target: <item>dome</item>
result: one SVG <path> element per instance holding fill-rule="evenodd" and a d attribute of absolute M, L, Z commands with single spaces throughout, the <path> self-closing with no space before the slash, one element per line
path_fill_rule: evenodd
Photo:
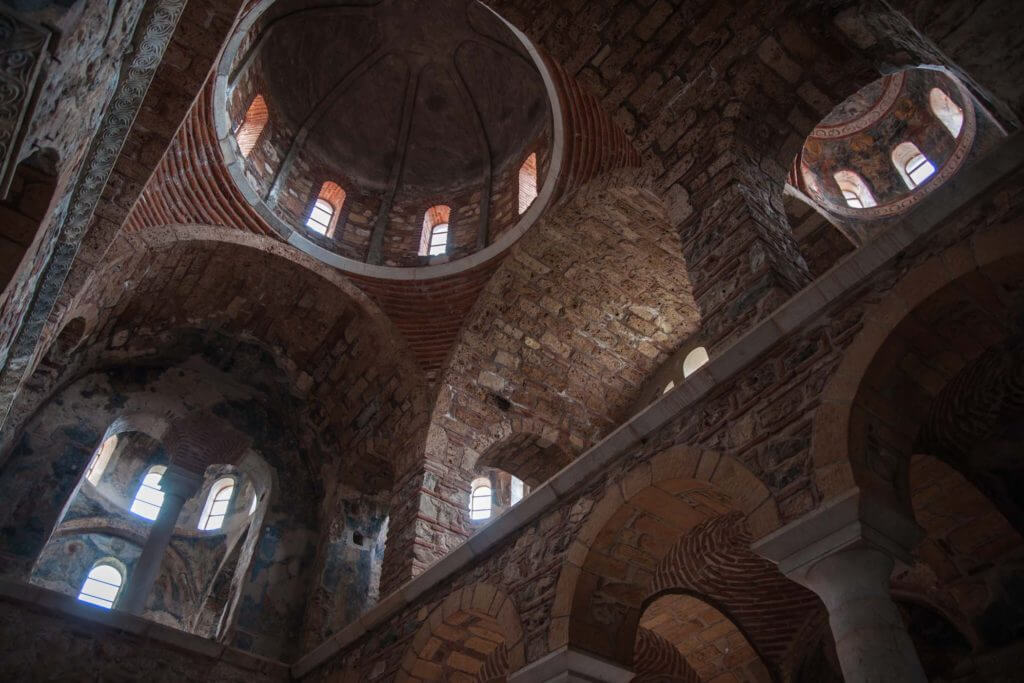
<path fill-rule="evenodd" d="M 518 32 L 480 2 L 460 0 L 352 2 L 330 7 L 310 0 L 265 0 L 248 12 L 221 60 L 215 95 L 218 138 L 236 183 L 282 238 L 339 267 L 384 277 L 389 269 L 445 266 L 483 251 L 472 263 L 479 263 L 516 239 L 534 219 L 550 193 L 554 131 L 550 80 L 536 52 Z"/>
<path fill-rule="evenodd" d="M 976 134 L 975 112 L 972 98 L 961 84 L 942 70 L 915 68 L 888 75 L 869 84 L 833 109 L 815 128 L 805 142 L 789 180 L 814 201 L 832 213 L 855 218 L 878 218 L 902 213 L 943 183 L 961 168 L 969 153 Z"/>

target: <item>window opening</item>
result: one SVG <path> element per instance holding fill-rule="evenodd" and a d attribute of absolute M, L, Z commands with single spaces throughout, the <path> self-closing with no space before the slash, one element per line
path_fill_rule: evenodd
<path fill-rule="evenodd" d="M 243 157 L 248 157 L 257 144 L 269 118 L 267 105 L 262 95 L 256 95 L 250 104 L 241 123 L 236 130 L 235 137 Z"/>
<path fill-rule="evenodd" d="M 911 142 L 903 142 L 894 149 L 892 155 L 892 161 L 907 185 L 909 189 L 915 189 L 935 173 L 935 167 L 929 159 Z"/>
<path fill-rule="evenodd" d="M 310 214 L 306 221 L 306 226 L 312 230 L 322 235 L 326 235 L 332 223 L 335 212 L 333 205 L 324 199 L 318 198 L 315 202 Z"/>
<path fill-rule="evenodd" d="M 871 192 L 863 178 L 853 171 L 842 170 L 835 173 L 834 177 L 848 206 L 859 209 L 875 207 L 876 203 Z"/>
<path fill-rule="evenodd" d="M 305 224 L 310 229 L 318 233 L 329 237 L 333 235 L 343 207 L 346 197 L 344 189 L 334 182 L 327 181 L 322 184 L 316 199 Z"/>
<path fill-rule="evenodd" d="M 933 113 L 954 138 L 958 137 L 962 129 L 964 117 L 963 110 L 942 90 L 938 88 L 932 88 L 929 94 L 929 104 Z"/>
<path fill-rule="evenodd" d="M 134 513 L 150 520 L 156 519 L 164 501 L 164 493 L 160 487 L 160 481 L 167 468 L 163 466 L 153 466 L 147 472 L 137 492 L 130 509 Z"/>
<path fill-rule="evenodd" d="M 450 207 L 443 205 L 437 205 L 425 211 L 419 254 L 423 256 L 433 256 L 447 253 L 450 228 Z"/>
<path fill-rule="evenodd" d="M 511 505 L 515 505 L 523 499 L 524 495 L 524 482 L 516 477 L 512 475 L 510 489 L 511 497 Z"/>
<path fill-rule="evenodd" d="M 472 487 L 470 513 L 471 511 L 471 520 L 477 521 L 490 518 L 491 513 L 492 499 L 492 493 L 489 480 L 485 479 L 481 479 L 474 482 Z"/>
<path fill-rule="evenodd" d="M 220 529 L 226 516 L 234 489 L 234 479 L 227 477 L 219 480 L 212 486 L 202 513 L 200 517 L 199 529 L 208 531 Z"/>
<path fill-rule="evenodd" d="M 444 254 L 447 248 L 448 232 L 449 227 L 447 223 L 442 223 L 432 228 L 428 253 L 430 256 Z"/>
<path fill-rule="evenodd" d="M 694 372 L 708 362 L 709 357 L 705 347 L 701 346 L 694 349 L 688 353 L 683 362 L 683 374 L 684 378 L 688 377 Z"/>
<path fill-rule="evenodd" d="M 98 484 L 109 461 L 117 445 L 117 435 L 112 435 L 103 442 L 91 460 L 86 471 L 86 478 L 94 487 Z"/>
<path fill-rule="evenodd" d="M 665 386 L 662 393 L 663 395 L 668 393 L 669 392 L 673 389 L 674 389 L 675 385 L 674 381 L 669 381 Z"/>
<path fill-rule="evenodd" d="M 531 153 L 522 164 L 519 171 L 519 214 L 525 213 L 536 198 L 538 194 L 537 187 L 537 160 L 536 153 Z"/>
<path fill-rule="evenodd" d="M 81 601 L 89 603 L 108 609 L 112 608 L 123 582 L 123 577 L 120 571 L 110 564 L 101 563 L 94 566 L 90 571 L 81 588 L 78 598 Z"/>
<path fill-rule="evenodd" d="M 250 506 L 248 514 L 251 516 L 256 510 L 258 499 L 257 495 L 254 493 Z"/>

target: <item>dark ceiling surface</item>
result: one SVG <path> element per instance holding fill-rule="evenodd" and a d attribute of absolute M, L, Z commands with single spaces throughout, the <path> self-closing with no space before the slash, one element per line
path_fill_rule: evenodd
<path fill-rule="evenodd" d="M 523 46 L 503 22 L 476 0 L 378 0 L 374 2 L 329 2 L 310 0 L 281 0 L 270 7 L 256 24 L 249 39 L 271 108 L 284 116 L 290 126 L 306 135 L 301 144 L 368 190 L 385 190 L 396 177 L 405 190 L 425 194 L 478 185 L 486 171 L 519 161 L 525 141 L 533 140 L 550 115 L 543 80 Z M 245 49 L 236 58 L 236 67 L 248 55 Z"/>

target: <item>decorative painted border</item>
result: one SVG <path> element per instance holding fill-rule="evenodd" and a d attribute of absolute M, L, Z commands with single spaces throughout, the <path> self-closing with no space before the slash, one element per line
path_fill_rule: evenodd
<path fill-rule="evenodd" d="M 963 103 L 964 115 L 964 124 L 955 149 L 936 174 L 927 179 L 924 183 L 901 197 L 884 204 L 869 208 L 859 209 L 837 204 L 823 197 L 815 197 L 814 201 L 831 213 L 852 218 L 863 219 L 887 218 L 907 211 L 936 189 L 945 183 L 961 169 L 973 146 L 977 129 L 976 113 L 972 97 L 959 80 L 947 73 L 950 79 L 957 87 Z"/>
<path fill-rule="evenodd" d="M 886 85 L 880 98 L 865 114 L 850 121 L 830 126 L 819 126 L 812 131 L 809 137 L 818 139 L 833 140 L 854 135 L 872 126 L 889 112 L 903 88 L 906 78 L 906 71 L 901 71 L 886 77 Z"/>
<path fill-rule="evenodd" d="M 19 160 L 19 151 L 34 108 L 38 77 L 51 34 L 48 30 L 25 21 L 0 5 L 0 197 L 5 196 Z"/>
<path fill-rule="evenodd" d="M 44 259 L 39 277 L 30 293 L 32 298 L 23 314 L 0 372 L 0 425 L 6 422 L 14 398 L 24 377 L 32 368 L 32 361 L 48 318 L 58 297 L 111 174 L 186 4 L 186 0 L 150 0 L 142 10 L 132 43 L 134 48 L 128 62 L 122 67 L 116 90 L 108 103 L 102 119 L 73 185 L 56 211 L 53 219 L 56 235 L 50 242 L 53 248 L 39 258 Z M 20 302 L 8 300 L 4 306 L 20 305 Z"/>

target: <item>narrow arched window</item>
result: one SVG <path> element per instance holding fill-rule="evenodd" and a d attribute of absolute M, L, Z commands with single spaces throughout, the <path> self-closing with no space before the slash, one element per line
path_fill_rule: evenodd
<path fill-rule="evenodd" d="M 220 529 L 227 512 L 233 494 L 235 482 L 232 478 L 228 477 L 216 481 L 211 488 L 201 515 L 198 528 L 207 531 Z"/>
<path fill-rule="evenodd" d="M 874 207 L 876 203 L 871 192 L 863 178 L 855 172 L 847 170 L 842 170 L 835 173 L 834 177 L 848 206 L 859 209 Z"/>
<path fill-rule="evenodd" d="M 345 191 L 335 183 L 328 181 L 323 183 L 306 222 L 306 226 L 319 234 L 332 237 L 346 197 Z"/>
<path fill-rule="evenodd" d="M 471 490 L 471 499 L 470 512 L 471 520 L 477 521 L 489 518 L 491 514 L 492 500 L 492 492 L 489 479 L 484 478 L 474 480 Z"/>
<path fill-rule="evenodd" d="M 104 441 L 94 455 L 89 464 L 86 471 L 86 479 L 94 486 L 98 485 L 105 469 L 117 445 L 117 435 L 112 435 Z"/>
<path fill-rule="evenodd" d="M 261 95 L 255 95 L 235 133 L 236 140 L 243 157 L 248 157 L 257 144 L 269 118 L 268 108 L 264 99 Z"/>
<path fill-rule="evenodd" d="M 123 583 L 123 577 L 120 570 L 110 564 L 98 563 L 90 570 L 78 596 L 79 600 L 110 609 L 113 605 Z"/>
<path fill-rule="evenodd" d="M 964 118 L 963 109 L 959 106 L 942 90 L 938 88 L 932 88 L 929 94 L 929 103 L 932 112 L 954 138 L 958 137 L 962 128 Z"/>
<path fill-rule="evenodd" d="M 519 214 L 525 213 L 537 196 L 537 160 L 536 153 L 531 153 L 522 164 L 519 171 Z"/>
<path fill-rule="evenodd" d="M 708 362 L 709 357 L 705 347 L 701 346 L 690 351 L 684 359 L 683 364 L 683 374 L 684 378 L 688 377 L 694 372 Z"/>
<path fill-rule="evenodd" d="M 427 210 L 425 214 L 419 254 L 429 256 L 441 255 L 447 252 L 449 237 L 450 206 L 438 205 Z"/>
<path fill-rule="evenodd" d="M 911 142 L 903 142 L 896 146 L 892 154 L 892 161 L 909 189 L 915 189 L 935 173 L 935 168 L 931 161 Z"/>
<path fill-rule="evenodd" d="M 150 520 L 156 519 L 164 501 L 164 493 L 160 487 L 160 481 L 167 468 L 163 466 L 153 466 L 147 472 L 137 492 L 130 508 L 131 512 Z"/>

